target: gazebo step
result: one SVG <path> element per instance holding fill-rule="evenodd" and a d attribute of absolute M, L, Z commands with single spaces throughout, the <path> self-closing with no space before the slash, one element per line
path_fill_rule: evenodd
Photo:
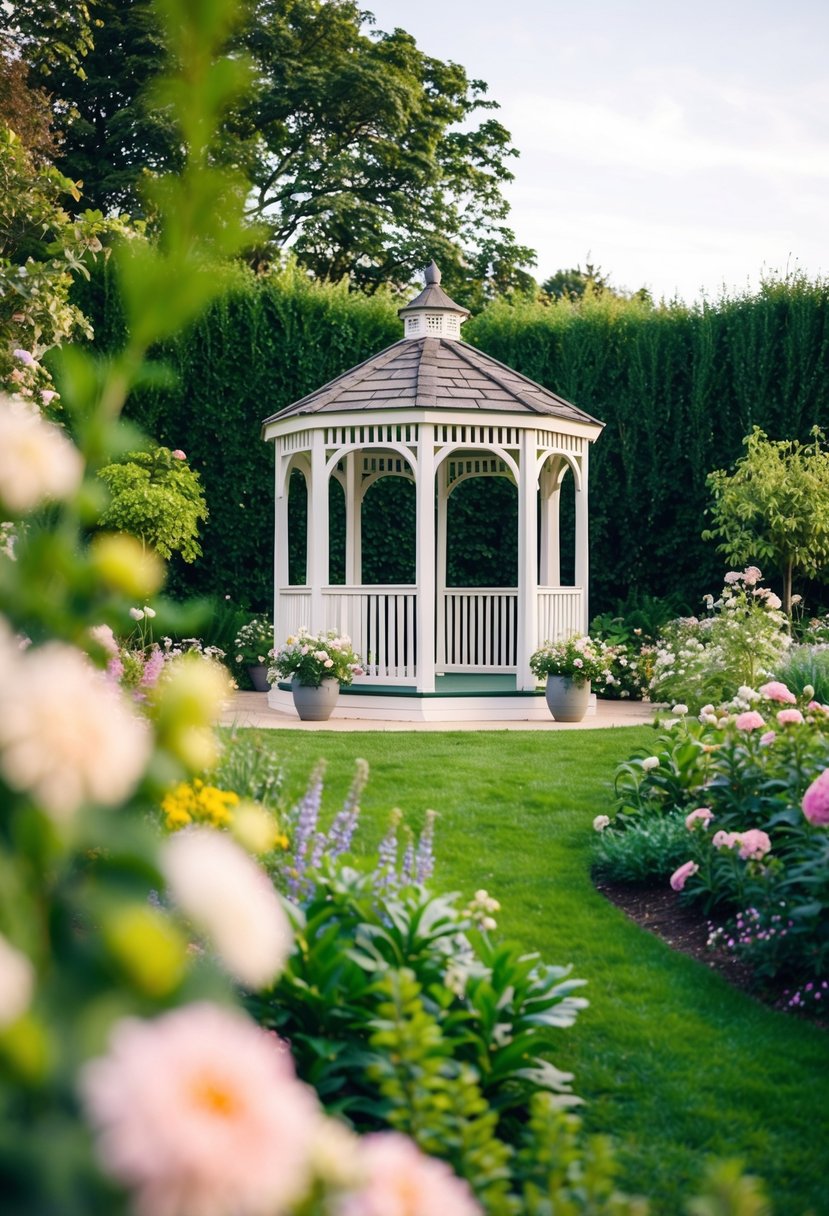
<path fill-rule="evenodd" d="M 550 713 L 542 691 L 480 692 L 469 691 L 449 694 L 445 692 L 419 693 L 415 690 L 396 686 L 354 686 L 341 691 L 332 718 L 375 720 L 452 722 L 457 721 L 517 721 L 550 720 Z M 272 708 L 288 713 L 293 712 L 293 702 L 289 684 L 281 683 L 271 688 L 267 702 Z M 596 697 L 592 695 L 587 715 L 596 713 Z"/>

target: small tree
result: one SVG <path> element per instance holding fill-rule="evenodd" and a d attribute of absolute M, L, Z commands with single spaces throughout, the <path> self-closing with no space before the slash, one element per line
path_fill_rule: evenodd
<path fill-rule="evenodd" d="M 197 540 L 199 522 L 207 519 L 208 513 L 198 473 L 187 465 L 184 453 L 159 446 L 149 451 L 126 453 L 122 459 L 101 469 L 98 475 L 106 483 L 111 495 L 110 504 L 100 518 L 101 526 L 131 534 L 140 539 L 165 559 L 179 551 L 185 562 L 192 563 L 202 552 Z"/>
<path fill-rule="evenodd" d="M 753 560 L 773 562 L 781 572 L 783 583 L 783 608 L 789 616 L 791 612 L 792 582 L 795 573 L 824 580 L 829 562 L 829 452 L 824 448 L 825 436 L 819 428 L 812 428 L 812 442 L 804 444 L 797 440 L 773 441 L 757 426 L 743 441 L 747 452 L 736 462 L 733 473 L 717 469 L 706 478 L 714 500 L 707 512 L 714 525 L 702 533 L 704 539 L 719 539 L 718 549 L 731 562 L 743 564 Z"/>

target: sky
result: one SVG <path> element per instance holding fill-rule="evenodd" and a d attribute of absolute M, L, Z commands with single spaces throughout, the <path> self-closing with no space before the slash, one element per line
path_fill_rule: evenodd
<path fill-rule="evenodd" d="M 764 276 L 800 270 L 812 279 L 829 271 L 829 0 L 685 0 L 629 0 L 625 3 L 602 0 L 370 0 L 362 0 L 382 30 L 404 27 L 428 55 L 462 64 L 470 77 L 484 79 L 521 156 L 511 164 L 516 179 L 505 190 L 511 204 L 510 223 L 519 242 L 537 250 L 535 276 L 540 282 L 559 269 L 593 262 L 609 275 L 612 286 L 633 291 L 646 286 L 656 298 L 695 300 L 755 290 Z"/>

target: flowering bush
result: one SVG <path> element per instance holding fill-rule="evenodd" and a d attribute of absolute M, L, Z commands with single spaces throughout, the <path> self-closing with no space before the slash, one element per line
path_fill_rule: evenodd
<path fill-rule="evenodd" d="M 547 642 L 530 657 L 530 667 L 534 674 L 541 679 L 551 676 L 562 676 L 571 678 L 577 684 L 594 681 L 598 687 L 613 682 L 611 667 L 611 655 L 604 643 L 585 636 L 574 635 L 564 641 Z"/>
<path fill-rule="evenodd" d="M 267 665 L 274 652 L 273 623 L 267 614 L 258 614 L 239 629 L 234 642 L 235 663 L 248 666 Z"/>
<path fill-rule="evenodd" d="M 288 638 L 285 643 L 274 655 L 274 663 L 268 673 L 268 679 L 273 684 L 278 678 L 295 677 L 301 684 L 311 687 L 319 687 L 324 679 L 335 679 L 343 686 L 350 684 L 355 674 L 361 674 L 360 659 L 352 648 L 350 639 L 333 631 L 316 635 L 312 634 L 305 628 L 301 628 L 296 636 Z"/>
<path fill-rule="evenodd" d="M 744 686 L 729 704 L 704 706 L 697 719 L 683 714 L 664 727 L 651 756 L 632 757 L 617 770 L 617 816 L 601 835 L 598 863 L 603 873 L 622 878 L 632 870 L 664 879 L 670 866 L 672 885 L 687 898 L 732 919 L 731 926 L 711 941 L 746 957 L 759 979 L 783 975 L 803 985 L 829 975 L 829 708 L 812 699 L 811 687 L 799 698 L 780 681 L 771 680 L 756 690 Z M 663 848 L 652 849 L 664 835 L 647 825 L 665 823 Z M 677 848 L 684 829 L 685 849 Z"/>
<path fill-rule="evenodd" d="M 682 701 L 695 711 L 708 702 L 718 703 L 733 696 L 741 685 L 754 686 L 772 673 L 790 644 L 786 617 L 780 610 L 780 600 L 769 589 L 760 587 L 761 571 L 751 566 L 744 571 L 727 573 L 720 597 L 716 600 L 710 595 L 704 597 L 707 616 L 680 618 L 662 628 L 657 646 L 650 691 L 652 699 L 671 702 Z"/>

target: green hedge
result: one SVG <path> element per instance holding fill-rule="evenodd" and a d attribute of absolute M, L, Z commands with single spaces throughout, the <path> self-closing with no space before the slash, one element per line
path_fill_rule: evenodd
<path fill-rule="evenodd" d="M 634 591 L 659 595 L 678 590 L 690 604 L 719 585 L 723 565 L 712 544 L 700 540 L 707 500 L 705 477 L 712 468 L 728 465 L 740 454 L 742 438 L 757 424 L 773 437 L 806 436 L 812 424 L 829 425 L 829 284 L 792 276 L 748 295 L 689 308 L 677 305 L 652 309 L 639 302 L 597 297 L 574 306 L 496 302 L 464 326 L 466 340 L 557 392 L 607 423 L 591 457 L 591 606 L 599 612 Z M 144 391 L 130 401 L 127 412 L 161 443 L 184 449 L 203 478 L 211 514 L 203 533 L 204 559 L 174 571 L 175 585 L 189 592 L 225 594 L 259 608 L 269 605 L 272 596 L 273 470 L 271 447 L 260 441 L 261 420 L 401 337 L 396 301 L 386 294 L 368 297 L 311 282 L 293 266 L 263 279 L 240 275 L 238 289 L 161 354 L 178 374 L 177 389 Z M 507 584 L 515 580 L 515 491 L 505 481 L 488 479 L 462 486 L 452 504 L 449 583 Z M 364 521 L 367 581 L 406 580 L 413 570 L 413 496 L 405 483 L 390 478 L 370 491 Z M 107 276 L 97 276 L 83 300 L 103 347 L 114 345 L 121 335 L 116 296 Z M 333 578 L 342 577 L 342 495 L 332 488 Z M 301 505 L 297 514 L 292 569 L 303 568 Z"/>

